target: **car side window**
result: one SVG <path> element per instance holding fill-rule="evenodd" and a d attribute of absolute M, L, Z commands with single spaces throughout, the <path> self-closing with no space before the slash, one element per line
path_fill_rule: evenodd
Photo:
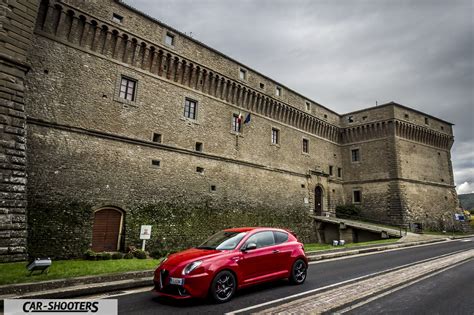
<path fill-rule="evenodd" d="M 255 243 L 257 246 L 257 248 L 260 248 L 273 245 L 275 244 L 274 235 L 272 231 L 266 231 L 262 232 L 259 232 L 253 235 L 246 241 L 245 246 L 250 243 Z"/>
<path fill-rule="evenodd" d="M 276 231 L 274 231 L 273 234 L 274 234 L 275 244 L 280 244 L 286 242 L 288 239 L 288 233 Z"/>

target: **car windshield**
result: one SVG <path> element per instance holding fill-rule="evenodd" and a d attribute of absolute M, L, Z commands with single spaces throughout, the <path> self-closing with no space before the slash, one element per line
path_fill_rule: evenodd
<path fill-rule="evenodd" d="M 238 232 L 224 231 L 220 231 L 212 236 L 199 246 L 196 248 L 203 249 L 229 250 L 235 249 L 239 243 L 246 234 L 246 232 Z"/>

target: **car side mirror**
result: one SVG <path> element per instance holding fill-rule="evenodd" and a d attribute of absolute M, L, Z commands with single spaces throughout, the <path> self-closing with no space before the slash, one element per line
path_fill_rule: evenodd
<path fill-rule="evenodd" d="M 257 248 L 257 245 L 254 243 L 248 243 L 244 248 L 243 250 L 245 251 L 252 250 Z"/>

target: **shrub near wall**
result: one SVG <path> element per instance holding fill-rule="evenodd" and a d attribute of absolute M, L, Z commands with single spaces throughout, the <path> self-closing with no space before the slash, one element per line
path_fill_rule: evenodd
<path fill-rule="evenodd" d="M 90 248 L 92 233 L 93 213 L 91 205 L 86 203 L 71 202 L 42 204 L 29 201 L 28 207 L 28 253 L 30 257 L 49 257 L 53 259 L 62 259 L 82 257 L 84 252 Z"/>
<path fill-rule="evenodd" d="M 151 252 L 158 251 L 171 252 L 198 245 L 215 232 L 226 228 L 248 226 L 266 226 L 288 228 L 295 231 L 301 241 L 307 241 L 311 239 L 313 228 L 313 221 L 308 217 L 306 209 L 284 209 L 279 211 L 263 209 L 213 209 L 206 207 L 187 207 L 181 208 L 163 204 L 142 204 L 128 211 L 126 227 L 127 244 L 139 247 L 142 241 L 139 239 L 140 225 L 145 224 L 153 225 L 151 239 L 147 241 L 146 249 Z"/>

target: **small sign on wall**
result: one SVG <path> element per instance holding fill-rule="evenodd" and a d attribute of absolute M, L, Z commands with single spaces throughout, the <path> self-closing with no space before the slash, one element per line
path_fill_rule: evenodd
<path fill-rule="evenodd" d="M 305 204 L 309 204 L 309 200 L 306 196 L 304 199 L 304 202 Z"/>
<path fill-rule="evenodd" d="M 140 235 L 140 239 L 145 240 L 149 240 L 151 236 L 151 232 L 152 226 L 150 225 L 141 225 Z"/>

